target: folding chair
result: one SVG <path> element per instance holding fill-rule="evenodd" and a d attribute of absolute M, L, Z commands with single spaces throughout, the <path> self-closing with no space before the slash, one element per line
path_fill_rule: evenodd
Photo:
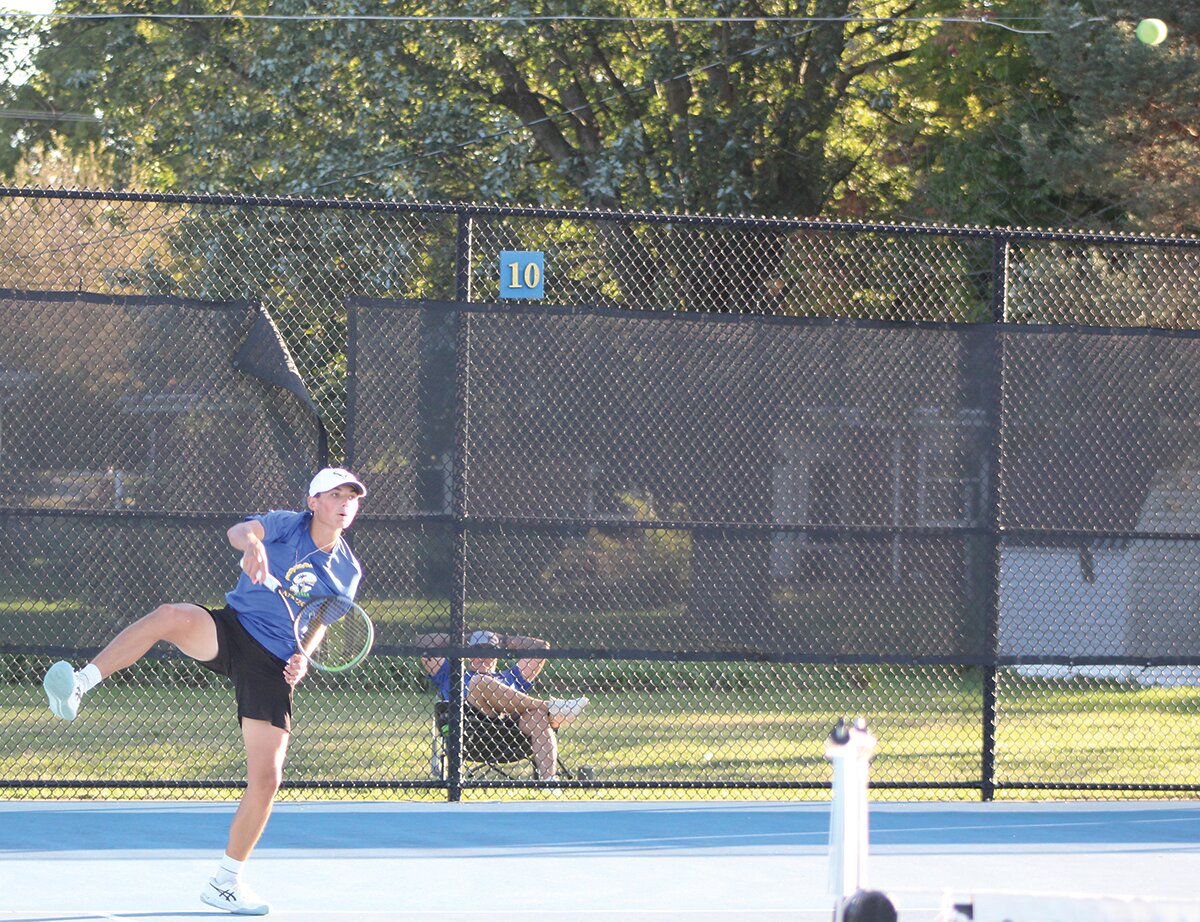
<path fill-rule="evenodd" d="M 512 720 L 490 719 L 482 716 L 472 709 L 465 709 L 462 747 L 463 779 L 480 779 L 491 775 L 513 780 L 524 773 L 534 777 L 536 773 L 531 742 Z M 438 699 L 435 703 L 432 727 L 431 762 L 431 774 L 435 779 L 446 780 L 446 746 L 450 729 L 449 707 L 447 702 Z M 581 766 L 576 770 L 570 769 L 560 757 L 557 763 L 559 780 L 593 780 L 595 776 L 591 766 Z"/>

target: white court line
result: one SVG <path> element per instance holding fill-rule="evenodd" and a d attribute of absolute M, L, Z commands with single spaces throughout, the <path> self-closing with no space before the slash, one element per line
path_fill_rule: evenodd
<path fill-rule="evenodd" d="M 555 848 L 569 846 L 593 846 L 705 841 L 729 841 L 747 839 L 811 838 L 816 837 L 828 839 L 829 829 L 820 830 L 801 830 L 772 833 L 723 834 L 703 834 L 670 837 L 664 836 L 625 838 L 565 840 L 542 843 L 537 843 L 538 847 Z"/>
<path fill-rule="evenodd" d="M 628 837 L 624 838 L 563 840 L 544 843 L 531 844 L 531 847 L 552 849 L 585 846 L 646 845 L 698 841 L 731 842 L 744 839 L 768 840 L 773 839 L 810 839 L 827 840 L 829 832 L 828 828 L 765 833 L 725 834 L 718 833 L 683 836 Z M 871 824 L 871 836 L 899 833 L 907 834 L 924 832 L 934 834 L 962 831 L 981 831 L 998 832 L 1076 827 L 1111 827 L 1112 821 L 1099 820 L 1055 822 L 1027 822 L 998 825 L 994 823 L 932 825 L 928 823 L 905 826 L 885 826 L 879 823 L 879 817 L 887 812 L 871 811 L 877 822 Z M 1195 824 L 1197 816 L 1173 816 L 1167 817 L 1126 820 L 1122 822 L 1139 823 L 1185 822 Z M 403 846 L 400 850 L 418 848 L 422 846 Z"/>
<path fill-rule="evenodd" d="M 658 915 L 671 916 L 699 914 L 736 916 L 741 918 L 816 912 L 828 915 L 829 908 L 800 908 L 783 909 L 708 908 L 642 909 L 625 908 L 597 909 L 577 908 L 555 909 L 525 908 L 509 910 L 487 910 L 488 917 L 502 919 L 506 916 L 569 916 L 575 918 L 603 915 Z M 0 910 L 0 919 L 10 918 L 16 920 L 33 916 L 62 915 L 63 922 L 78 922 L 98 918 L 124 922 L 137 922 L 132 916 L 144 918 L 150 915 L 206 915 L 206 911 L 190 906 L 186 908 L 122 910 L 112 912 L 50 909 L 16 913 Z M 413 916 L 426 917 L 475 915 L 475 911 L 459 909 L 365 909 L 343 910 L 292 909 L 273 907 L 271 915 L 294 916 L 317 916 L 323 918 L 383 916 Z M 914 910 L 938 909 L 941 904 L 927 906 L 905 907 Z M 231 913 L 228 918 L 240 918 Z M 130 913 L 128 916 L 114 913 Z"/>
<path fill-rule="evenodd" d="M 951 824 L 936 826 L 928 823 L 914 826 L 881 827 L 873 823 L 871 829 L 872 835 L 898 832 L 903 833 L 922 832 L 939 833 L 986 830 L 993 832 L 1019 831 L 1029 829 L 1061 828 L 1072 827 L 1112 827 L 1112 820 L 1081 821 L 1062 822 L 1029 822 L 1009 824 L 985 823 L 965 825 Z M 1122 820 L 1123 823 L 1145 823 L 1180 822 L 1197 823 L 1197 816 L 1174 817 L 1146 819 Z M 873 815 L 878 819 L 881 814 L 876 811 Z M 1012 843 L 1019 846 L 1023 843 Z"/>

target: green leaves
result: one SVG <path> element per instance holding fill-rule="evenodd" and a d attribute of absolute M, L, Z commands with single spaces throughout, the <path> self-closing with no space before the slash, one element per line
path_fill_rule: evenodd
<path fill-rule="evenodd" d="M 1006 4 L 1006 15 L 1024 15 L 1037 34 L 1021 34 L 975 25 L 942 26 L 919 54 L 911 83 L 931 118 L 908 137 L 925 162 L 913 164 L 915 175 L 924 170 L 908 212 L 915 217 L 956 212 L 968 223 L 1187 231 L 1200 226 L 1199 202 L 1191 184 L 1177 181 L 1200 167 L 1200 148 L 1196 143 L 1200 112 L 1194 89 L 1200 79 L 1200 57 L 1196 52 L 1197 4 L 1179 4 L 1180 29 L 1173 26 L 1176 43 L 1152 50 L 1135 41 L 1132 20 L 1097 18 L 1098 4 L 1024 2 Z"/>
<path fill-rule="evenodd" d="M 930 218 L 964 223 L 1071 224 L 1177 229 L 1196 226 L 1196 195 L 1182 177 L 1195 174 L 1197 125 L 1197 3 L 1178 5 L 1169 42 L 1151 49 L 1132 38 L 1132 22 L 1098 18 L 1094 5 L 1028 0 L 965 9 L 952 0 L 781 0 L 719 4 L 732 21 L 712 22 L 714 6 L 688 0 L 664 7 L 646 0 L 487 2 L 474 21 L 347 19 L 253 20 L 246 15 L 308 13 L 305 4 L 256 1 L 227 19 L 0 20 L 11 49 L 37 45 L 23 71 L 11 50 L 4 107 L 46 113 L 100 113 L 100 123 L 8 118 L 0 120 L 9 153 L 0 164 L 11 175 L 21 152 L 40 142 L 79 150 L 98 140 L 118 157 L 114 185 L 130 181 L 133 164 L 171 190 L 471 200 L 733 213 Z M 62 0 L 60 12 L 90 13 L 128 9 L 116 0 Z M 329 16 L 378 15 L 378 7 L 363 0 L 339 0 L 327 9 Z M 223 13 L 211 0 L 188 5 L 195 13 Z M 443 10 L 404 4 L 396 15 Z"/>

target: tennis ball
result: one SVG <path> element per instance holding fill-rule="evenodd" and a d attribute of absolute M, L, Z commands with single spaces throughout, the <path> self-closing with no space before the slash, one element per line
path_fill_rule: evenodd
<path fill-rule="evenodd" d="M 1154 18 L 1140 20 L 1137 26 L 1135 32 L 1138 39 L 1145 44 L 1152 45 L 1158 45 L 1166 39 L 1168 32 L 1167 27 L 1162 20 Z"/>

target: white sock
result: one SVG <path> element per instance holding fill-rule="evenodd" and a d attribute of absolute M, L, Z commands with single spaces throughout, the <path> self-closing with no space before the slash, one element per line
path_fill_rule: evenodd
<path fill-rule="evenodd" d="M 102 682 L 103 678 L 99 670 L 94 663 L 90 663 L 81 670 L 76 671 L 75 676 L 83 691 L 86 692 Z"/>
<path fill-rule="evenodd" d="M 219 884 L 239 881 L 243 862 L 232 858 L 228 854 L 224 854 L 215 878 Z"/>

